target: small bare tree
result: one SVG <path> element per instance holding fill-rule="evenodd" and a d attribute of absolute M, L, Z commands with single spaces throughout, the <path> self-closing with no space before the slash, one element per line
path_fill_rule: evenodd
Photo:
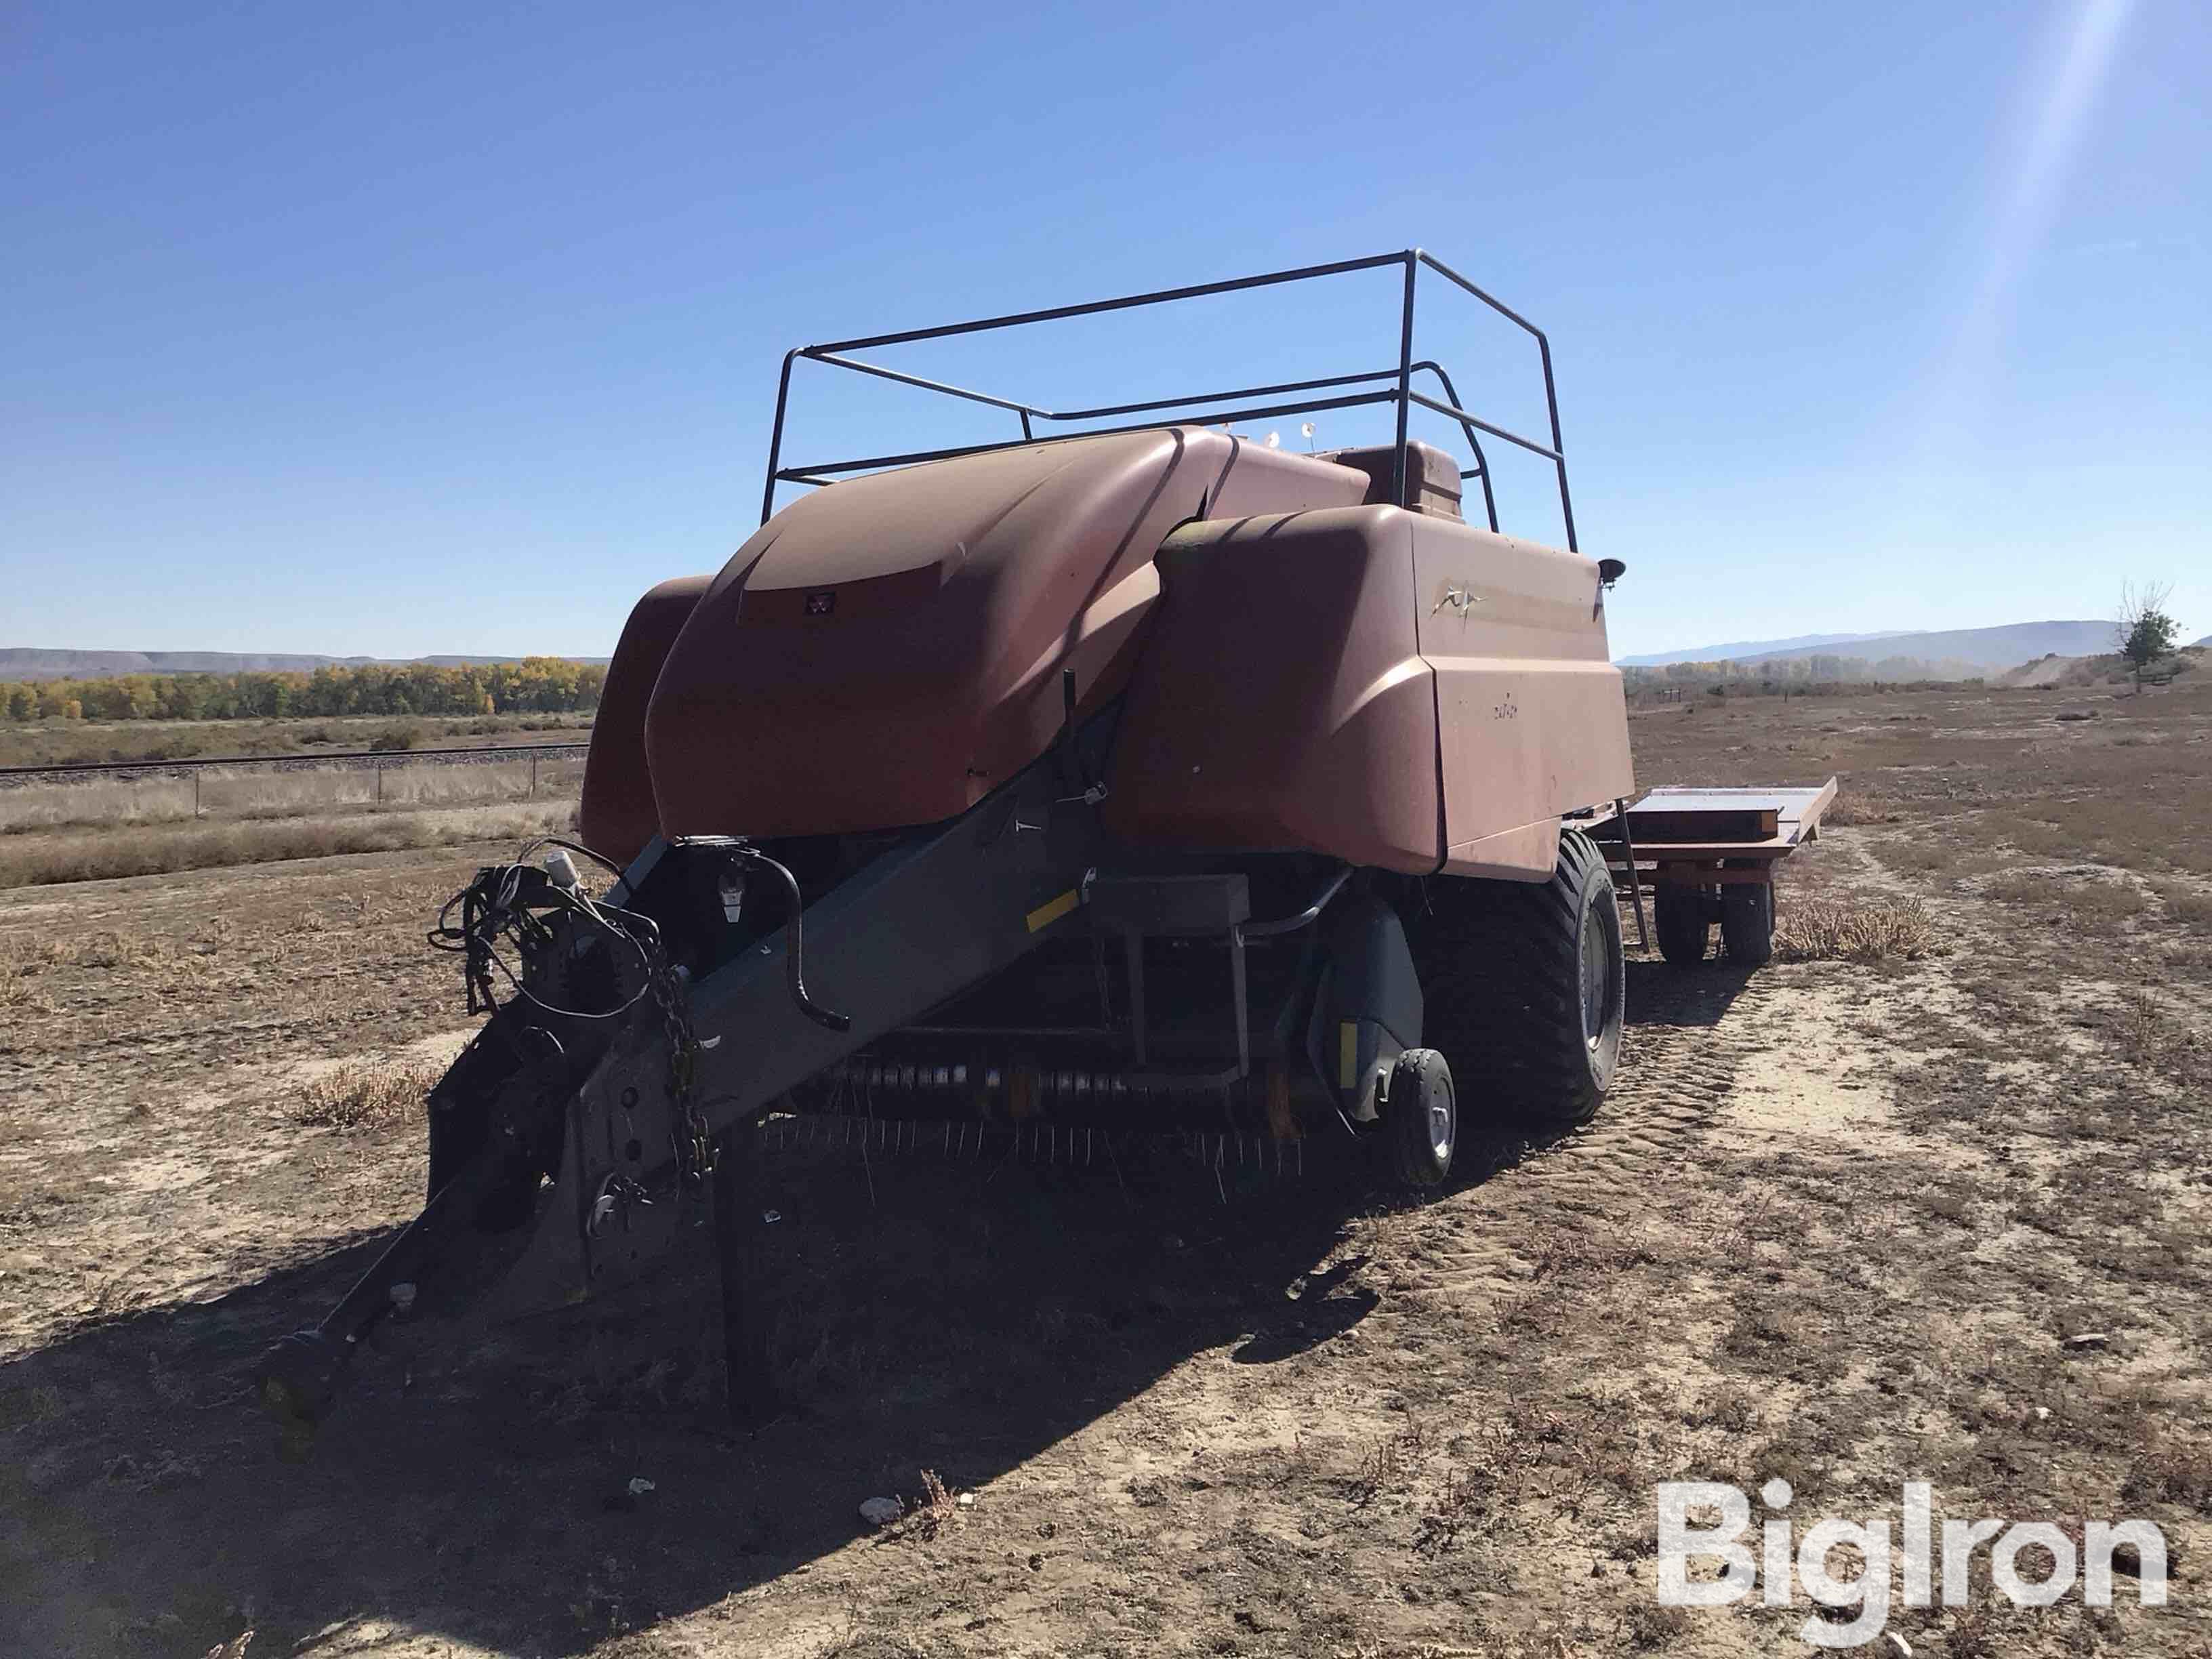
<path fill-rule="evenodd" d="M 2170 584 L 2148 583 L 2139 586 L 2132 583 L 2124 586 L 2120 610 L 2116 623 L 2116 641 L 2118 652 L 2132 668 L 2138 696 L 2142 687 L 2142 676 L 2150 665 L 2172 653 L 2180 629 L 2166 608 L 2172 592 Z"/>

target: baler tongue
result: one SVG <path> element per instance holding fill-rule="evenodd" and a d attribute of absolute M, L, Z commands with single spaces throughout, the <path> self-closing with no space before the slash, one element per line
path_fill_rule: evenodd
<path fill-rule="evenodd" d="M 540 1254 L 576 1264 L 562 1218 L 596 1233 L 647 1200 L 642 1182 L 610 1171 L 580 1211 L 538 1198 L 554 1189 L 583 1087 L 612 1066 L 623 1076 L 625 1116 L 641 1132 L 649 1093 L 662 1109 L 654 1139 L 659 1163 L 696 1188 L 712 1169 L 712 1137 L 690 1085 L 698 1049 L 690 1025 L 685 985 L 651 918 L 592 899 L 563 850 L 538 869 L 521 862 L 486 868 L 442 910 L 430 944 L 463 955 L 470 1010 L 492 1017 L 429 1095 L 430 1189 L 425 1206 L 320 1323 L 282 1340 L 265 1355 L 258 1384 L 264 1402 L 297 1443 L 331 1410 L 358 1343 L 391 1311 L 412 1306 L 423 1288 L 433 1305 L 454 1304 L 491 1280 L 514 1280 L 515 1258 L 535 1222 L 554 1247 Z M 495 1294 L 494 1304 L 526 1310 L 511 1284 Z M 574 1292 L 542 1282 L 543 1301 L 555 1306 Z M 730 848 L 732 861 L 771 863 L 746 848 Z M 634 1162 L 645 1163 L 643 1139 L 633 1133 Z M 498 1001 L 501 979 L 513 994 Z"/>
<path fill-rule="evenodd" d="M 1089 804 L 1062 799 L 1050 764 L 1041 765 L 952 824 L 904 837 L 851 872 L 801 917 L 803 894 L 791 870 L 747 842 L 716 837 L 656 843 L 603 898 L 523 862 L 487 868 L 447 906 L 431 942 L 462 954 L 471 1004 L 493 1014 L 429 1096 L 430 1190 L 426 1206 L 322 1322 L 273 1346 L 257 1378 L 261 1398 L 296 1445 L 331 1411 L 359 1344 L 399 1303 L 494 1317 L 558 1309 L 636 1276 L 672 1247 L 708 1194 L 717 1162 L 750 1155 L 726 1133 L 878 1035 L 1026 951 L 1051 924 L 1071 914 L 1096 842 Z M 822 966 L 859 1017 L 822 1006 L 806 988 L 809 964 Z"/>
<path fill-rule="evenodd" d="M 465 1221 L 471 1199 L 480 1197 L 496 1160 L 488 1153 L 439 1191 L 320 1324 L 287 1335 L 264 1354 L 257 1382 L 261 1401 L 279 1423 L 288 1454 L 303 1453 L 315 1429 L 337 1403 L 356 1346 L 399 1300 L 393 1292 L 413 1285 L 418 1273 L 434 1269 Z"/>

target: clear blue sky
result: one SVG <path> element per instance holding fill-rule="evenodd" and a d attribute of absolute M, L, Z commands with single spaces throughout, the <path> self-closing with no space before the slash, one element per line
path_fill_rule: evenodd
<path fill-rule="evenodd" d="M 0 646 L 416 653 L 608 650 L 634 595 L 663 576 L 717 568 L 754 526 L 777 360 L 789 344 L 1422 243 L 1525 310 L 1553 334 L 1583 547 L 1629 562 L 1612 614 L 1618 653 L 1751 637 L 2109 615 L 2124 580 L 2168 579 L 2190 637 L 2212 630 L 2212 12 L 2197 0 L 2033 5 L 1358 7 L 105 4 L 90 0 L 0 11 Z M 1243 374 L 1256 379 L 1377 366 L 1395 356 L 1390 283 L 1349 280 L 1324 297 L 1197 307 L 1148 330 L 1096 324 L 899 359 L 1060 407 Z M 1541 415 L 1533 354 L 1437 295 L 1418 343 L 1453 365 L 1468 403 L 1532 428 Z M 977 431 L 898 393 L 850 397 L 821 371 L 799 388 L 795 459 Z M 1506 527 L 1557 538 L 1544 477 L 1500 465 Z M 1364 435 L 1352 417 L 1322 417 L 1322 443 Z"/>

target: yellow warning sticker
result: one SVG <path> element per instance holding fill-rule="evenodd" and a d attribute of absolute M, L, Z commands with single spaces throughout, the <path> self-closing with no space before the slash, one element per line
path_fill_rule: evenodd
<path fill-rule="evenodd" d="M 1072 889 L 1028 913 L 1026 919 L 1028 931 L 1035 933 L 1050 925 L 1073 911 L 1079 902 L 1079 889 Z"/>

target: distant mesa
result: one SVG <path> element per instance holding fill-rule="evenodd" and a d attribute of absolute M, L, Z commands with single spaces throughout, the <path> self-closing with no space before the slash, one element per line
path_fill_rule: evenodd
<path fill-rule="evenodd" d="M 1871 664 L 1893 658 L 1968 673 L 2000 671 L 2048 656 L 2078 657 L 2107 653 L 2114 647 L 2114 624 L 2110 619 L 2044 621 L 1959 630 L 1803 636 L 1784 640 L 1740 642 L 1621 658 L 1620 665 L 1653 667 L 1686 662 L 1774 663 L 1829 655 Z"/>
<path fill-rule="evenodd" d="M 1838 635 L 1808 635 L 1778 640 L 1729 642 L 1690 649 L 1626 657 L 1619 659 L 1619 666 L 1660 666 L 1675 663 L 1744 660 L 1793 651 L 1824 651 L 1832 647 L 1900 636 L 1895 634 L 1841 634 Z"/>
<path fill-rule="evenodd" d="M 357 667 L 375 664 L 393 666 L 422 665 L 459 667 L 520 661 L 525 653 L 474 655 L 446 654 L 401 659 L 292 653 L 237 653 L 217 652 L 148 652 L 0 647 L 0 680 L 28 681 L 46 679 L 106 678 L 134 674 L 303 672 L 326 666 Z M 562 657 L 565 660 L 604 665 L 606 657 Z M 534 653 L 541 656 L 563 656 L 557 653 Z"/>

